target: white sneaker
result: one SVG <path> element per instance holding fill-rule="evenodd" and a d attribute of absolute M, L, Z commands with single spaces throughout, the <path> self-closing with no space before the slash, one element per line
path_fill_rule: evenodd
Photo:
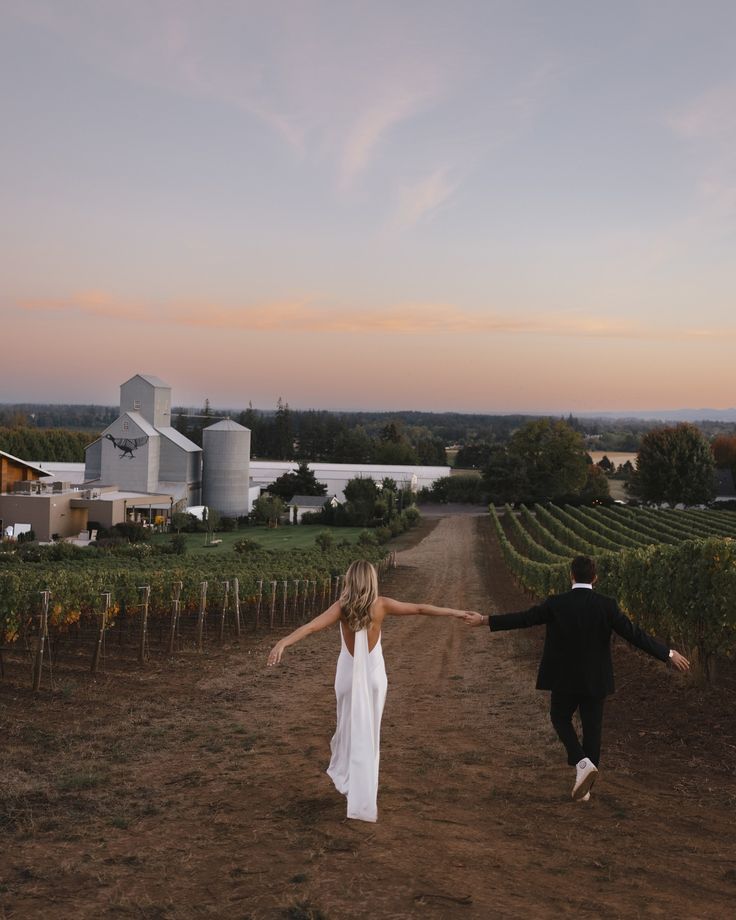
<path fill-rule="evenodd" d="M 598 775 L 598 771 L 595 765 L 589 759 L 585 758 L 576 763 L 576 780 L 572 792 L 573 801 L 583 799 L 590 790 Z"/>

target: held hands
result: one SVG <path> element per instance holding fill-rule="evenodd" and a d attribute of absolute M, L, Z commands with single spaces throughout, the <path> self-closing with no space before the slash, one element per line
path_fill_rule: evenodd
<path fill-rule="evenodd" d="M 267 666 L 272 667 L 281 661 L 285 647 L 286 647 L 281 640 L 272 648 L 267 661 Z"/>
<path fill-rule="evenodd" d="M 670 661 L 674 668 L 684 673 L 690 669 L 690 663 L 688 659 L 672 648 L 670 655 Z"/>
<path fill-rule="evenodd" d="M 477 612 L 473 611 L 465 611 L 460 618 L 464 621 L 466 625 L 473 627 L 479 627 L 477 626 L 487 625 L 488 617 Z"/>

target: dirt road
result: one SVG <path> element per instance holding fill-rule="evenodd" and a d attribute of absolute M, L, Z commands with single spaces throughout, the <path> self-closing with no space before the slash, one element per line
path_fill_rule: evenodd
<path fill-rule="evenodd" d="M 383 725 L 378 824 L 346 821 L 345 804 L 324 773 L 334 721 L 333 675 L 340 637 L 326 632 L 288 652 L 280 669 L 270 672 L 263 667 L 272 636 L 193 662 L 191 658 L 147 672 L 117 673 L 91 687 L 70 687 L 32 708 L 26 692 L 4 685 L 3 840 L 7 848 L 0 875 L 0 918 L 300 918 L 489 918 L 618 917 L 718 918 L 732 916 L 736 893 L 734 688 L 697 691 L 656 663 L 623 647 L 615 649 L 619 691 L 608 706 L 602 775 L 589 805 L 569 801 L 570 771 L 548 723 L 546 695 L 533 690 L 539 636 L 531 632 L 494 635 L 449 621 L 419 618 L 390 622 L 382 639 L 390 685 Z M 403 598 L 488 610 L 519 609 L 529 602 L 508 579 L 486 519 L 464 515 L 426 524 L 423 542 L 399 555 L 399 566 L 381 590 Z"/>

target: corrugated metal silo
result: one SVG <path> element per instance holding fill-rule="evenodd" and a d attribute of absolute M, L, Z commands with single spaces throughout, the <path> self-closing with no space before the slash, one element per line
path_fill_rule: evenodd
<path fill-rule="evenodd" d="M 248 514 L 249 508 L 249 480 L 251 431 L 230 419 L 226 419 L 210 426 L 203 430 L 203 504 L 218 511 L 221 515 L 232 517 Z"/>

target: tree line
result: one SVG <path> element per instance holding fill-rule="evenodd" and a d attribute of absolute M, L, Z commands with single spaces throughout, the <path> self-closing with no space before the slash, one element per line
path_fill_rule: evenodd
<path fill-rule="evenodd" d="M 0 450 L 26 461 L 47 462 L 85 462 L 84 449 L 93 439 L 92 435 L 82 432 L 56 428 L 48 429 L 21 427 L 0 427 Z"/>
<path fill-rule="evenodd" d="M 402 418 L 384 414 L 335 413 L 324 410 L 293 410 L 285 400 L 279 399 L 275 412 L 258 411 L 251 406 L 232 417 L 251 431 L 251 456 L 255 459 L 306 460 L 324 462 L 418 465 L 447 465 L 445 440 L 424 425 L 407 424 Z M 174 427 L 194 442 L 201 445 L 203 429 L 225 415 L 211 411 L 207 405 L 201 414 L 188 413 L 179 407 L 173 411 Z"/>

